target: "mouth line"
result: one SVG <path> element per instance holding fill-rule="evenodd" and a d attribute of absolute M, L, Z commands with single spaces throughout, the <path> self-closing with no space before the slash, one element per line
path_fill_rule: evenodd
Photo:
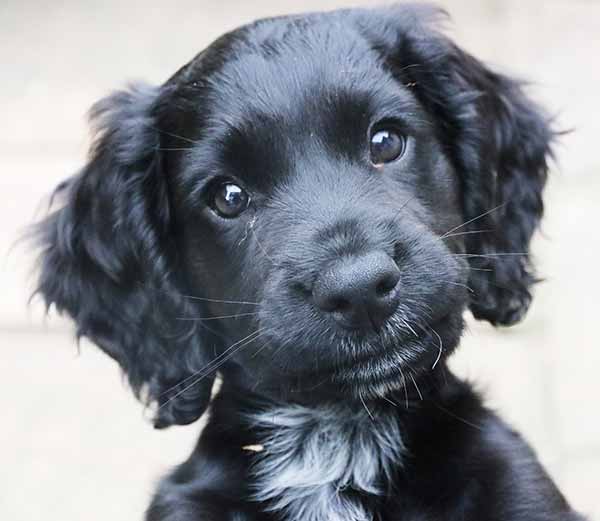
<path fill-rule="evenodd" d="M 274 382 L 286 382 L 292 376 L 300 387 L 308 389 L 318 388 L 325 392 L 357 398 L 374 399 L 413 385 L 411 377 L 418 380 L 424 374 L 444 365 L 444 361 L 456 346 L 460 337 L 462 312 L 447 308 L 431 321 L 424 322 L 414 315 L 397 316 L 395 323 L 387 328 L 387 335 L 381 332 L 358 335 L 350 334 L 336 338 L 329 338 L 327 343 L 322 345 L 319 352 L 324 353 L 311 363 L 302 363 L 291 366 L 287 364 L 282 365 L 272 374 Z M 415 324 L 414 331 L 404 326 L 401 319 L 409 320 L 412 316 L 411 324 Z"/>
<path fill-rule="evenodd" d="M 414 327 L 410 325 L 410 320 L 400 317 L 401 324 L 394 325 L 393 330 L 379 330 L 374 334 L 348 335 L 341 339 L 338 344 L 348 344 L 353 355 L 347 363 L 351 365 L 389 354 L 389 350 L 411 348 L 416 344 L 421 345 L 424 341 L 431 340 L 432 345 L 441 342 L 441 338 L 435 329 L 447 322 L 452 315 L 452 311 L 448 311 L 430 323 L 422 324 L 413 321 Z"/>
<path fill-rule="evenodd" d="M 331 369 L 332 381 L 340 385 L 353 387 L 357 386 L 368 395 L 381 395 L 381 389 L 396 389 L 406 385 L 411 376 L 426 370 L 434 370 L 441 360 L 453 350 L 454 345 L 444 345 L 443 339 L 445 335 L 436 331 L 451 319 L 452 311 L 442 315 L 427 327 L 434 332 L 429 332 L 423 328 L 421 333 L 416 336 L 400 337 L 393 344 L 385 346 L 378 346 L 377 350 L 355 356 Z"/>

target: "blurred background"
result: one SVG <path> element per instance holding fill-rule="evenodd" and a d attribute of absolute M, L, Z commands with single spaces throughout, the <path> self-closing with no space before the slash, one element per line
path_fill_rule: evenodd
<path fill-rule="evenodd" d="M 201 425 L 155 432 L 126 388 L 117 366 L 85 341 L 77 351 L 70 322 L 53 317 L 44 318 L 40 303 L 26 304 L 34 283 L 32 254 L 15 241 L 28 224 L 45 214 L 44 198 L 57 183 L 83 165 L 89 138 L 84 115 L 92 102 L 135 78 L 160 83 L 222 32 L 262 16 L 367 4 L 328 0 L 243 0 L 148 2 L 3 0 L 0 4 L 0 61 L 3 70 L 0 85 L 0 193 L 4 194 L 0 209 L 0 404 L 2 415 L 0 434 L 0 520 L 119 521 L 141 519 L 157 478 L 189 454 Z M 458 372 L 474 381 L 495 408 L 527 437 L 572 504 L 595 519 L 600 519 L 600 341 L 598 337 L 600 278 L 596 274 L 600 249 L 600 186 L 598 144 L 600 137 L 600 2 L 595 0 L 451 0 L 438 2 L 453 15 L 449 33 L 472 53 L 501 70 L 535 81 L 530 91 L 554 113 L 562 127 L 576 130 L 561 140 L 547 193 L 547 216 L 533 247 L 544 282 L 537 287 L 535 301 L 524 323 L 501 331 L 472 321 L 461 348 L 452 363 Z"/>

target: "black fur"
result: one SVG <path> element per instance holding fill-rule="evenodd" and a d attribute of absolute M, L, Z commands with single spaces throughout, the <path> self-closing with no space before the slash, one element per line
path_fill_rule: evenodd
<path fill-rule="evenodd" d="M 136 86 L 100 101 L 91 112 L 97 135 L 86 167 L 56 190 L 62 205 L 38 228 L 42 252 L 39 291 L 48 303 L 74 318 L 79 336 L 87 336 L 122 366 L 137 396 L 156 406 L 155 427 L 191 423 L 207 409 L 217 369 L 224 382 L 212 404 L 210 420 L 191 458 L 164 480 L 147 514 L 149 520 L 423 520 L 578 520 L 524 441 L 484 406 L 471 388 L 447 372 L 446 360 L 461 339 L 464 309 L 494 324 L 511 325 L 525 316 L 535 278 L 527 248 L 543 212 L 542 195 L 554 135 L 547 117 L 524 93 L 522 85 L 490 70 L 435 29 L 440 12 L 430 7 L 400 6 L 374 10 L 348 10 L 262 20 L 221 37 L 160 87 Z M 311 294 L 323 273 L 342 259 L 353 259 L 378 251 L 392 258 L 400 271 L 398 310 L 379 328 L 347 331 L 314 304 Z M 374 166 L 368 160 L 368 134 L 378 122 L 398 128 L 409 137 L 405 156 L 392 163 Z M 208 204 L 217 179 L 235 181 L 251 195 L 250 207 L 236 219 L 220 218 Z M 331 460 L 331 450 L 319 453 L 325 438 L 347 456 Z M 277 482 L 277 468 L 300 469 L 289 482 Z"/>

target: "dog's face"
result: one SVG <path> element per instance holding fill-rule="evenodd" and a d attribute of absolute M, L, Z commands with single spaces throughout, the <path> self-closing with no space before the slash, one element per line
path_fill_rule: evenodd
<path fill-rule="evenodd" d="M 257 306 L 208 303 L 209 316 L 243 316 L 223 320 L 220 325 L 234 341 L 256 333 L 253 345 L 232 356 L 256 382 L 273 383 L 296 393 L 309 385 L 369 396 L 401 383 L 400 373 L 430 369 L 438 357 L 447 354 L 457 343 L 466 296 L 467 266 L 464 258 L 452 254 L 463 250 L 461 239 L 443 235 L 463 222 L 461 181 L 436 136 L 434 122 L 412 91 L 388 70 L 384 60 L 354 28 L 323 23 L 307 42 L 304 28 L 291 25 L 283 41 L 261 28 L 249 30 L 254 46 L 223 50 L 219 69 L 207 77 L 200 66 L 188 79 L 200 85 L 187 94 L 196 111 L 176 133 L 193 141 L 184 143 L 169 174 L 175 179 L 175 211 L 180 228 L 184 267 L 193 294 L 220 300 L 256 302 Z M 274 38 L 279 49 L 271 53 Z"/>
<path fill-rule="evenodd" d="M 468 304 L 477 317 L 508 324 L 520 319 L 529 302 L 530 271 L 527 258 L 506 255 L 525 252 L 539 216 L 551 130 L 517 85 L 483 67 L 429 27 L 430 14 L 409 7 L 377 11 L 347 11 L 262 21 L 229 34 L 205 50 L 161 87 L 116 94 L 95 108 L 101 130 L 88 167 L 68 185 L 68 203 L 44 225 L 45 252 L 41 288 L 46 298 L 75 317 L 81 334 L 89 336 L 124 366 L 135 389 L 147 384 L 150 399 L 161 403 L 158 425 L 190 422 L 204 411 L 216 367 L 255 387 L 284 395 L 345 393 L 360 399 L 377 397 L 434 368 L 455 348 L 462 330 L 462 314 Z"/>

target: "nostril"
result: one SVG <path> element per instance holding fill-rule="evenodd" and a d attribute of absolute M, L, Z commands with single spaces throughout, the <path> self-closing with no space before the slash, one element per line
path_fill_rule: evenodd
<path fill-rule="evenodd" d="M 329 314 L 345 328 L 367 328 L 384 322 L 395 311 L 399 298 L 397 287 L 400 278 L 400 271 L 393 259 L 383 252 L 373 252 L 368 254 L 340 259 L 321 274 L 317 279 L 313 287 L 312 295 L 314 304 L 323 311 Z"/>
<path fill-rule="evenodd" d="M 347 311 L 351 308 L 351 304 L 349 300 L 342 298 L 338 297 L 334 297 L 326 301 L 322 307 L 327 311 L 334 312 L 343 312 Z"/>
<path fill-rule="evenodd" d="M 399 279 L 399 273 L 397 269 L 386 274 L 380 279 L 375 288 L 375 292 L 377 297 L 385 297 L 395 289 L 398 283 Z"/>
<path fill-rule="evenodd" d="M 397 284 L 398 279 L 393 277 L 386 277 L 378 283 L 375 289 L 377 296 L 381 297 L 385 296 L 394 290 Z"/>

